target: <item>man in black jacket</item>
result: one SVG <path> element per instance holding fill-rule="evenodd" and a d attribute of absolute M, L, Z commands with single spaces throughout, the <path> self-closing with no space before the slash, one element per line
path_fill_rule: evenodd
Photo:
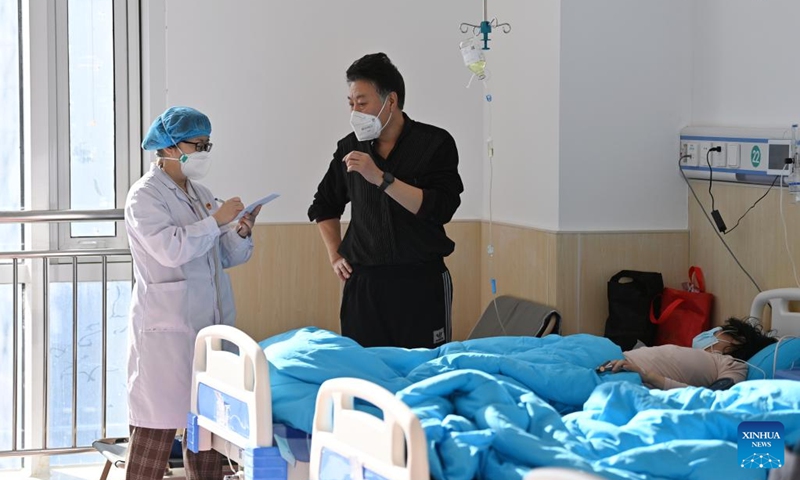
<path fill-rule="evenodd" d="M 328 170 L 320 184 L 308 212 L 309 219 L 317 222 L 335 274 L 345 282 L 341 310 L 342 333 L 365 346 L 435 347 L 451 340 L 452 281 L 443 259 L 454 251 L 454 242 L 447 237 L 444 227 L 458 208 L 463 185 L 458 172 L 458 154 L 454 138 L 444 129 L 414 121 L 403 112 L 405 89 L 402 76 L 384 53 L 365 55 L 347 69 L 352 132 L 340 140 Z M 343 240 L 341 236 L 340 218 L 348 201 L 351 205 L 351 221 Z"/>

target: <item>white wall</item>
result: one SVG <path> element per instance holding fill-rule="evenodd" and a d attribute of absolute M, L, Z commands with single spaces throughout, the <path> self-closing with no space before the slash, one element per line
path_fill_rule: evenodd
<path fill-rule="evenodd" d="M 660 230 L 687 228 L 687 189 L 677 170 L 678 136 L 680 129 L 690 123 L 691 103 L 692 0 L 651 1 L 631 0 L 563 0 L 561 16 L 561 83 L 559 228 L 564 231 Z"/>
<path fill-rule="evenodd" d="M 496 221 L 559 231 L 590 231 L 686 229 L 687 221 L 687 192 L 676 167 L 679 130 L 691 120 L 691 75 L 692 57 L 691 0 L 644 2 L 633 0 L 549 0 L 533 2 L 491 2 L 489 15 L 513 24 L 509 36 L 494 32 L 493 48 L 487 55 L 493 94 L 493 134 L 495 149 L 493 212 Z M 484 169 L 484 196 L 488 196 L 489 171 Z M 484 204 L 484 218 L 488 217 L 488 197 Z"/>
<path fill-rule="evenodd" d="M 800 4 L 797 0 L 772 0 L 767 2 L 747 0 L 700 0 L 697 5 L 694 52 L 693 99 L 692 124 L 698 125 L 769 127 L 787 127 L 800 121 L 800 64 L 798 60 Z"/>
<path fill-rule="evenodd" d="M 679 129 L 690 124 L 777 126 L 798 120 L 794 112 L 800 93 L 792 87 L 800 62 L 790 62 L 796 33 L 775 27 L 777 16 L 798 17 L 800 5 L 790 0 L 755 2 L 748 0 L 603 0 L 546 0 L 519 2 L 491 1 L 489 14 L 513 25 L 511 34 L 493 32 L 492 50 L 486 54 L 491 76 L 495 154 L 493 210 L 495 221 L 558 231 L 590 231 L 686 229 L 688 195 L 675 166 Z M 486 122 L 480 119 L 485 105 L 480 85 L 464 89 L 469 76 L 458 53 L 459 23 L 480 21 L 480 2 L 410 0 L 400 9 L 367 0 L 289 2 L 145 0 L 144 114 L 147 123 L 169 104 L 189 104 L 208 112 L 214 124 L 215 164 L 207 182 L 220 197 L 240 195 L 247 201 L 277 189 L 284 196 L 262 215 L 261 222 L 306 222 L 305 212 L 338 140 L 349 131 L 344 69 L 366 52 L 385 51 L 399 67 L 407 82 L 407 111 L 413 118 L 447 128 L 458 142 L 466 191 L 456 219 L 488 218 L 488 172 L 484 143 Z M 760 59 L 757 68 L 752 68 L 750 59 Z"/>
<path fill-rule="evenodd" d="M 495 150 L 494 164 L 493 215 L 495 221 L 550 230 L 558 230 L 559 190 L 558 168 L 559 160 L 558 144 L 559 130 L 559 70 L 560 0 L 539 0 L 521 2 L 501 1 L 489 2 L 489 17 L 497 17 L 499 22 L 509 22 L 512 28 L 509 34 L 496 31 L 492 33 L 491 49 L 487 54 L 487 68 L 491 73 L 489 84 L 493 95 L 492 110 L 492 134 Z M 489 171 L 487 162 L 484 171 L 484 219 L 488 218 L 488 193 Z M 471 18 L 473 23 L 480 21 L 481 12 L 477 11 Z"/>
<path fill-rule="evenodd" d="M 306 212 L 338 141 L 350 131 L 345 70 L 357 57 L 383 50 L 399 68 L 406 82 L 406 111 L 413 119 L 445 128 L 453 135 L 459 148 L 465 191 L 456 218 L 477 219 L 482 213 L 483 178 L 481 98 L 463 88 L 469 77 L 457 47 L 461 37 L 458 24 L 473 17 L 476 9 L 460 0 L 409 0 L 400 5 L 366 0 L 324 1 L 168 0 L 146 0 L 145 84 L 149 83 L 144 110 L 146 125 L 168 105 L 191 105 L 207 113 L 213 122 L 214 164 L 206 182 L 219 197 L 241 196 L 246 203 L 271 191 L 279 191 L 283 196 L 262 212 L 259 222 L 307 222 Z"/>

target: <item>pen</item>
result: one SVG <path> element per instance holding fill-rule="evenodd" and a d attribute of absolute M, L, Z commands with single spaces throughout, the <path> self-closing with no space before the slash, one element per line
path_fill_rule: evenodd
<path fill-rule="evenodd" d="M 214 200 L 220 203 L 225 203 L 225 201 L 219 198 L 215 197 Z"/>

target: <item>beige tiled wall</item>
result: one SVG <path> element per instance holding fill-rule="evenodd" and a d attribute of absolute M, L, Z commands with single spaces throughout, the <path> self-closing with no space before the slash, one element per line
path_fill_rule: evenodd
<path fill-rule="evenodd" d="M 513 226 L 494 224 L 494 236 L 495 254 L 491 261 L 494 265 L 494 276 L 497 280 L 498 295 L 514 295 L 554 306 L 562 312 L 564 333 L 585 333 L 602 334 L 607 314 L 606 284 L 609 278 L 619 271 L 625 269 L 661 272 L 666 285 L 678 286 L 688 270 L 688 232 L 564 233 L 555 233 Z M 489 287 L 489 259 L 485 257 L 482 283 L 488 287 L 481 289 L 482 304 L 486 305 L 491 298 Z M 488 227 L 484 225 L 484 243 L 488 243 Z"/>
<path fill-rule="evenodd" d="M 446 260 L 454 280 L 453 330 L 455 339 L 465 339 L 492 297 L 489 278 L 497 279 L 498 295 L 509 294 L 555 306 L 563 313 L 565 333 L 583 332 L 601 334 L 607 313 L 606 282 L 613 274 L 622 269 L 661 271 L 667 285 L 679 285 L 688 267 L 688 232 L 556 233 L 515 226 L 493 224 L 494 255 L 490 258 L 485 250 L 489 240 L 488 223 L 473 221 L 456 221 L 447 226 L 448 233 L 457 244 L 456 251 Z M 302 326 L 313 325 L 337 331 L 341 284 L 331 272 L 323 245 L 315 225 L 284 225 L 258 225 L 254 231 L 256 248 L 251 262 L 231 270 L 238 311 L 238 325 L 257 339 Z"/>
<path fill-rule="evenodd" d="M 722 236 L 740 262 L 762 290 L 790 287 L 798 287 L 790 260 L 800 261 L 800 205 L 789 203 L 789 197 L 784 188 L 783 210 L 786 223 L 786 233 L 785 237 L 777 186 L 746 215 L 735 230 L 730 230 L 754 202 L 766 192 L 767 187 L 714 182 L 712 191 L 715 199 L 715 207 L 721 214 L 728 228 L 728 234 Z M 715 295 L 714 323 L 719 324 L 730 316 L 740 317 L 748 315 L 753 298 L 758 292 L 755 286 L 729 253 L 698 206 L 694 198 L 689 196 L 690 263 L 701 266 L 705 272 L 707 290 Z M 706 209 L 710 210 L 711 204 L 707 181 L 692 181 L 695 190 Z M 769 328 L 768 310 L 764 320 L 765 326 Z"/>
<path fill-rule="evenodd" d="M 707 288 L 715 297 L 714 322 L 719 323 L 729 316 L 746 316 L 757 290 L 730 255 L 699 209 L 694 199 L 689 197 L 689 231 L 665 232 L 551 232 L 516 226 L 493 224 L 494 255 L 490 258 L 485 250 L 489 240 L 489 225 L 484 221 L 456 221 L 447 226 L 448 233 L 457 243 L 456 252 L 446 260 L 454 280 L 454 339 L 465 339 L 492 297 L 489 278 L 497 279 L 498 295 L 509 294 L 556 306 L 564 316 L 564 332 L 602 334 L 607 313 L 606 282 L 617 270 L 628 269 L 661 272 L 667 286 L 679 287 L 690 265 L 698 265 L 705 271 Z M 315 225 L 258 225 L 255 230 L 256 250 L 252 261 L 231 271 L 241 327 L 257 339 L 305 325 L 314 325 L 337 331 L 341 284 L 331 272 L 324 249 Z M 785 244 L 777 191 L 773 189 L 742 221 L 738 227 L 724 238 L 762 289 L 797 286 Z M 715 183 L 713 189 L 716 206 L 730 227 L 767 189 L 759 187 Z M 800 206 L 784 202 L 789 247 L 792 257 L 800 254 Z M 693 183 L 704 205 L 710 205 L 706 181 Z"/>
<path fill-rule="evenodd" d="M 254 232 L 255 250 L 249 263 L 230 269 L 237 309 L 237 325 L 258 340 L 292 329 L 307 326 L 316 326 L 335 331 L 339 331 L 339 308 L 341 296 L 341 283 L 332 272 L 324 246 L 316 226 L 312 224 L 256 225 Z M 465 338 L 477 317 L 481 299 L 477 292 L 481 266 L 477 260 L 480 240 L 480 222 L 456 222 L 447 225 L 448 234 L 456 243 L 456 251 L 446 260 L 454 282 L 453 333 L 455 338 Z"/>
<path fill-rule="evenodd" d="M 608 313 L 607 292 L 607 280 L 622 269 L 658 272 L 662 274 L 665 286 L 679 287 L 688 272 L 688 232 L 626 232 L 624 233 L 590 233 L 562 234 L 566 238 L 577 237 L 570 241 L 578 251 L 575 256 L 578 260 L 577 287 L 578 294 L 576 299 L 564 298 L 565 303 L 572 301 L 578 305 L 577 331 L 602 335 Z"/>

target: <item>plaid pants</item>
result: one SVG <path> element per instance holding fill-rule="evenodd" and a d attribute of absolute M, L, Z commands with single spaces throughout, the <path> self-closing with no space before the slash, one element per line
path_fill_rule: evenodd
<path fill-rule="evenodd" d="M 176 430 L 151 429 L 131 426 L 127 460 L 126 465 L 126 480 L 161 480 L 164 475 L 169 457 L 176 434 Z M 221 480 L 223 473 L 222 469 L 223 461 L 222 455 L 213 450 L 202 452 L 196 454 L 186 449 L 186 441 L 184 435 L 183 449 L 184 466 L 187 480 Z"/>

